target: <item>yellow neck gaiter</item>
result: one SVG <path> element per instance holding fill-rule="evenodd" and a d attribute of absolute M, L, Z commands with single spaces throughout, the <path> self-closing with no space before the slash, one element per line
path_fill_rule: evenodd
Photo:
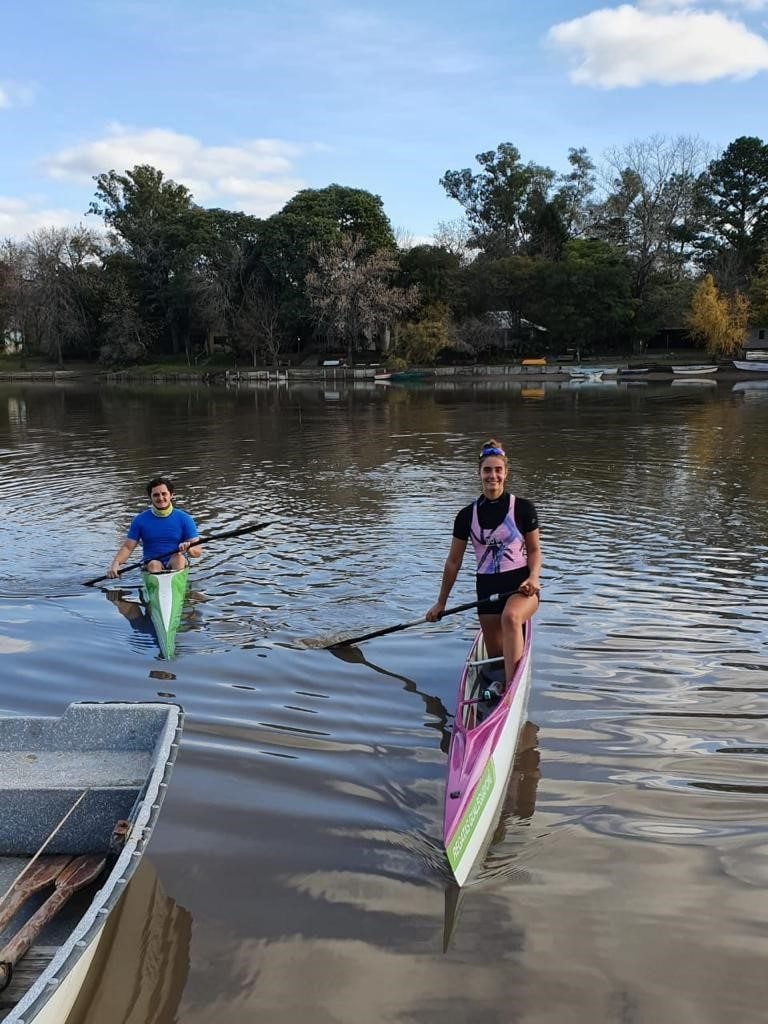
<path fill-rule="evenodd" d="M 173 506 L 171 502 L 167 509 L 158 510 L 154 505 L 150 506 L 153 513 L 155 515 L 162 518 L 168 517 L 173 511 Z"/>

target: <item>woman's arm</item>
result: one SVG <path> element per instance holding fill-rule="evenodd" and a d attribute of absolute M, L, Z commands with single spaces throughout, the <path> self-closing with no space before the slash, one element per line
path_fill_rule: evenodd
<path fill-rule="evenodd" d="M 467 544 L 466 540 L 453 537 L 447 558 L 445 562 L 440 589 L 437 601 L 427 613 L 425 617 L 427 621 L 437 621 L 444 610 L 449 596 L 456 579 L 462 563 Z"/>
<path fill-rule="evenodd" d="M 527 553 L 527 562 L 529 570 L 529 576 L 520 586 L 519 591 L 526 596 L 532 596 L 540 591 L 540 574 L 542 566 L 542 555 L 538 528 L 524 535 Z"/>

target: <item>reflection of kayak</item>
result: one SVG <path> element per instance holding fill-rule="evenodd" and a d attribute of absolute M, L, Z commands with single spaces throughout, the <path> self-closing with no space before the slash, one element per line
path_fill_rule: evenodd
<path fill-rule="evenodd" d="M 20 956 L 0 1000 L 6 1024 L 59 1024 L 67 1019 L 100 944 L 104 928 L 140 862 L 158 816 L 178 748 L 183 714 L 177 705 L 156 703 L 72 703 L 61 718 L 23 717 L 0 719 L 0 892 L 5 894 L 0 903 L 8 907 L 1 943 L 0 966 L 11 963 L 25 930 L 30 932 L 31 948 Z M 26 893 L 23 880 L 39 878 L 41 872 L 53 872 L 46 888 Z M 59 899 L 68 887 L 78 895 L 57 907 L 51 892 Z M 20 907 L 8 906 L 15 891 L 20 894 Z M 88 865 L 86 885 L 69 881 L 83 878 Z"/>
<path fill-rule="evenodd" d="M 539 753 L 537 745 L 538 726 L 528 721 L 521 728 L 514 756 L 513 764 L 502 803 L 500 818 L 489 843 L 489 855 L 486 859 L 485 873 L 490 859 L 490 851 L 504 840 L 509 821 L 514 818 L 529 820 L 534 815 L 539 777 Z M 443 942 L 443 953 L 447 952 L 455 930 L 463 901 L 467 891 L 451 879 L 445 891 Z M 520 873 L 520 868 L 515 866 L 520 858 L 515 851 L 501 872 L 496 868 L 495 877 L 503 873 L 509 877 Z"/>
<path fill-rule="evenodd" d="M 74 1006 L 67 1019 L 67 1024 L 95 1024 L 106 1021 L 116 1024 L 166 1024 L 177 1019 L 178 1006 L 188 976 L 191 933 L 191 915 L 166 894 L 149 859 L 144 857 L 119 903 L 110 915 L 97 951 Z"/>
<path fill-rule="evenodd" d="M 180 623 L 188 579 L 188 566 L 183 569 L 154 573 L 142 571 L 142 591 L 143 599 L 149 611 L 163 657 L 170 660 L 174 655 L 176 633 Z"/>
<path fill-rule="evenodd" d="M 457 883 L 463 886 L 475 865 L 479 863 L 491 839 L 500 811 L 520 731 L 525 719 L 531 679 L 532 628 L 529 621 L 526 628 L 524 651 L 512 679 L 507 685 L 501 700 L 495 703 L 489 687 L 503 683 L 503 660 L 487 659 L 482 633 L 478 632 L 461 675 L 454 726 L 449 752 L 448 776 L 445 789 L 443 836 L 446 853 Z"/>

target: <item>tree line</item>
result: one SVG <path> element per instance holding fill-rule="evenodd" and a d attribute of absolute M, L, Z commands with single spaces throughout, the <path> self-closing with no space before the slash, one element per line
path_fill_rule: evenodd
<path fill-rule="evenodd" d="M 768 146 L 757 137 L 739 137 L 714 158 L 698 138 L 657 136 L 608 151 L 598 167 L 584 148 L 569 149 L 567 173 L 525 161 L 510 142 L 476 156 L 477 169 L 447 170 L 439 183 L 462 210 L 460 218 L 439 225 L 432 245 L 412 245 L 395 234 L 380 198 L 362 189 L 337 185 L 300 191 L 275 215 L 263 220 L 237 211 L 201 208 L 189 190 L 149 165 L 99 174 L 89 211 L 104 228 L 44 229 L 0 244 L 0 339 L 21 344 L 26 355 L 99 360 L 110 366 L 183 357 L 192 364 L 219 343 L 254 365 L 301 359 L 308 350 L 346 353 L 348 359 L 377 358 L 382 351 L 406 363 L 486 358 L 499 354 L 555 354 L 573 346 L 585 354 L 638 351 L 663 329 L 685 327 L 715 354 L 736 351 L 748 325 L 768 325 Z"/>

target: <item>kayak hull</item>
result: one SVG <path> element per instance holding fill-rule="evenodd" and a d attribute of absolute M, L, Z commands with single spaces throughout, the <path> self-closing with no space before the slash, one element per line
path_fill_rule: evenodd
<path fill-rule="evenodd" d="M 496 704 L 479 699 L 487 681 L 484 677 L 493 666 L 488 664 L 482 634 L 478 632 L 461 674 L 454 725 L 448 756 L 448 770 L 444 801 L 443 839 L 448 861 L 458 884 L 464 886 L 475 867 L 480 865 L 497 823 L 513 762 L 520 731 L 525 722 L 531 682 L 532 627 L 530 621 L 526 628 L 524 652 L 500 702 Z M 503 679 L 503 668 L 495 671 Z"/>
<path fill-rule="evenodd" d="M 173 570 L 157 573 L 142 572 L 142 596 L 151 618 L 163 658 L 172 659 L 175 653 L 176 634 L 180 624 L 188 580 L 188 566 L 180 570 Z"/>

